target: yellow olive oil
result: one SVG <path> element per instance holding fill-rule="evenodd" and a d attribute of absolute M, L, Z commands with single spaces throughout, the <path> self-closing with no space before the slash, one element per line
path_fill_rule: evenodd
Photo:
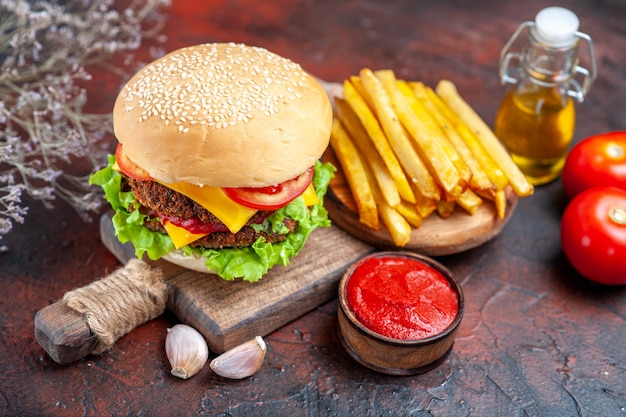
<path fill-rule="evenodd" d="M 498 111 L 493 130 L 510 153 L 514 161 L 532 184 L 536 186 L 550 182 L 560 176 L 574 134 L 575 124 L 574 100 L 581 102 L 597 75 L 591 38 L 578 30 L 581 22 L 572 11 L 562 7 L 547 7 L 538 12 L 534 22 L 527 21 L 522 24 L 505 45 L 500 55 L 499 73 L 501 82 L 515 86 L 506 95 Z M 589 69 L 581 67 L 579 57 L 579 46 L 581 42 L 587 43 Z M 525 43 L 520 43 L 523 33 L 527 35 Z M 514 51 L 520 45 L 520 50 Z"/>
<path fill-rule="evenodd" d="M 573 100 L 556 88 L 543 87 L 526 92 L 521 92 L 514 89 L 510 90 L 505 97 L 496 116 L 494 131 L 511 154 L 512 158 L 533 185 L 540 185 L 551 181 L 558 177 L 564 164 L 568 149 L 574 134 L 575 122 L 575 112 Z"/>

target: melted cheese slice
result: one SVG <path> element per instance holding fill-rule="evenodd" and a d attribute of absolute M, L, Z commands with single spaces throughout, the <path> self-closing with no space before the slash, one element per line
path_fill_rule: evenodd
<path fill-rule="evenodd" d="M 225 224 L 232 233 L 237 233 L 250 219 L 258 210 L 249 208 L 241 205 L 235 202 L 226 196 L 221 189 L 217 187 L 199 186 L 187 183 L 172 183 L 174 184 L 160 183 L 192 199 L 209 211 Z M 164 225 L 167 232 L 177 249 L 187 245 L 207 235 L 205 234 L 195 234 L 190 232 L 183 228 L 166 221 Z M 302 195 L 307 206 L 309 207 L 318 203 L 319 199 L 312 185 L 309 186 Z"/>
<path fill-rule="evenodd" d="M 312 184 L 309 184 L 308 188 L 306 189 L 302 195 L 304 199 L 304 201 L 307 207 L 310 207 L 319 203 L 319 199 Z"/>
<path fill-rule="evenodd" d="M 176 249 L 178 249 L 191 243 L 207 235 L 208 234 L 195 234 L 190 232 L 184 228 L 175 225 L 168 221 L 164 221 L 163 225 L 171 239 Z"/>
<path fill-rule="evenodd" d="M 162 184 L 192 199 L 214 215 L 233 233 L 237 233 L 250 219 L 258 210 L 246 207 L 239 204 L 227 197 L 219 187 L 200 186 L 188 183 L 178 182 L 179 183 Z"/>

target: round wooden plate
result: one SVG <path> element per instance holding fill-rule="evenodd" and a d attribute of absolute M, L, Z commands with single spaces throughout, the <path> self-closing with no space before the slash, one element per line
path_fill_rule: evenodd
<path fill-rule="evenodd" d="M 360 223 L 355 203 L 345 177 L 341 171 L 341 167 L 330 147 L 323 156 L 323 160 L 333 163 L 337 169 L 335 176 L 331 182 L 328 193 L 325 199 L 325 206 L 333 223 L 358 239 L 379 248 L 388 249 L 403 249 L 429 256 L 439 256 L 459 253 L 478 246 L 490 240 L 499 234 L 514 212 L 518 198 L 511 189 L 507 189 L 507 207 L 503 218 L 499 218 L 496 213 L 495 206 L 490 202 L 484 202 L 473 216 L 458 207 L 448 219 L 443 219 L 434 213 L 424 219 L 421 227 L 412 229 L 410 240 L 407 245 L 401 248 L 395 245 L 389 231 L 381 224 L 380 230 L 373 230 Z"/>

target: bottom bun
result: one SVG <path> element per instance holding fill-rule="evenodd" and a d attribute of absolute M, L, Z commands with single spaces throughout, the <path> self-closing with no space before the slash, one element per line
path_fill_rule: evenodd
<path fill-rule="evenodd" d="M 184 254 L 182 250 L 174 250 L 161 258 L 169 262 L 194 271 L 205 273 L 215 273 L 215 271 L 208 270 L 204 259 L 198 256 L 192 255 L 188 255 Z"/>

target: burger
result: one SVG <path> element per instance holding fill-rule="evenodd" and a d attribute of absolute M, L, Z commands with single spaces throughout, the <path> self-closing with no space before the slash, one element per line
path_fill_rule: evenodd
<path fill-rule="evenodd" d="M 321 85 L 297 64 L 263 48 L 231 43 L 212 43 L 187 47 L 174 51 L 145 66 L 122 87 L 113 107 L 113 127 L 118 143 L 115 154 L 108 157 L 108 165 L 90 177 L 91 183 L 102 187 L 106 199 L 115 211 L 112 221 L 118 238 L 122 243 L 133 242 L 137 257 L 162 258 L 191 269 L 214 273 L 228 280 L 237 278 L 257 282 L 274 264 L 286 265 L 300 252 L 313 229 L 331 225 L 322 201 L 335 167 L 319 161 L 329 142 L 333 114 L 330 100 Z"/>

